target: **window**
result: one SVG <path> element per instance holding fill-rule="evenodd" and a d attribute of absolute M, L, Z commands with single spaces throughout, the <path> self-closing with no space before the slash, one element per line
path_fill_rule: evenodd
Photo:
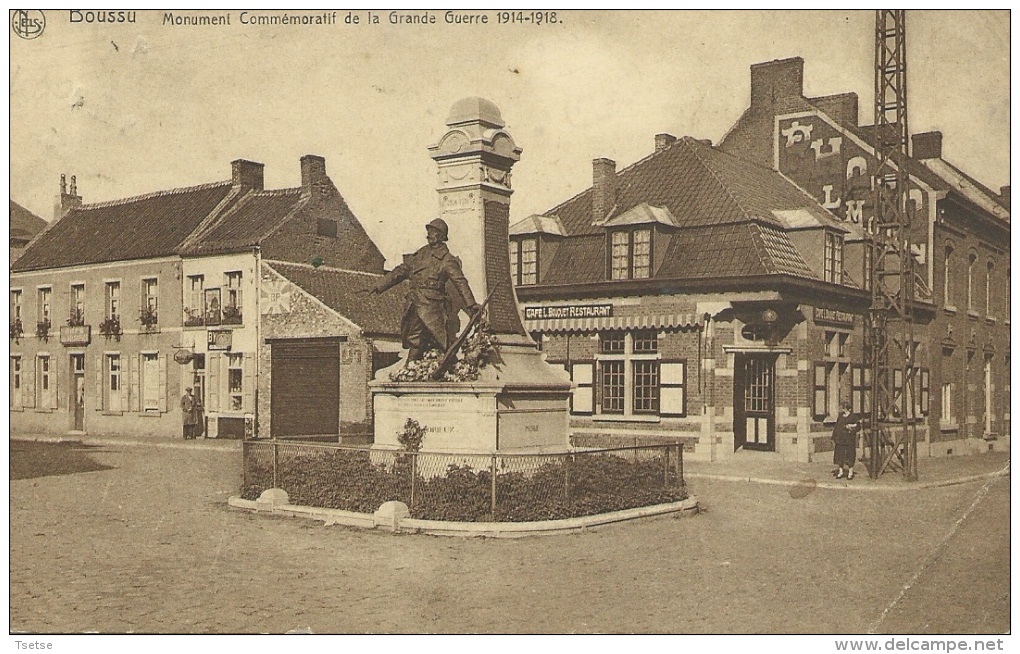
<path fill-rule="evenodd" d="M 986 317 L 993 317 L 992 304 L 992 285 L 994 268 L 994 264 L 990 259 L 987 263 L 985 293 L 985 313 Z"/>
<path fill-rule="evenodd" d="M 240 411 L 243 407 L 243 354 L 239 353 L 228 353 L 228 389 L 230 410 L 235 411 Z"/>
<path fill-rule="evenodd" d="M 843 239 L 841 235 L 831 232 L 825 231 L 824 254 L 824 266 L 823 277 L 824 281 L 837 284 L 842 282 L 843 262 Z"/>
<path fill-rule="evenodd" d="M 141 282 L 141 305 L 142 323 L 146 326 L 155 325 L 158 321 L 158 278 L 143 278 Z"/>
<path fill-rule="evenodd" d="M 51 408 L 54 404 L 54 385 L 51 378 L 51 363 L 49 355 L 38 355 L 36 363 L 36 408 Z"/>
<path fill-rule="evenodd" d="M 12 322 L 16 320 L 21 322 L 22 318 L 22 291 L 19 289 L 10 291 L 10 319 Z"/>
<path fill-rule="evenodd" d="M 859 365 L 853 365 L 851 368 L 851 408 L 852 412 L 860 416 L 870 411 L 870 369 L 864 367 Z"/>
<path fill-rule="evenodd" d="M 158 353 L 142 353 L 141 358 L 141 411 L 146 412 L 158 412 L 160 408 L 159 398 L 160 386 Z"/>
<path fill-rule="evenodd" d="M 952 382 L 943 382 L 941 389 L 941 413 L 940 420 L 943 425 L 950 425 L 955 424 L 953 408 L 953 399 L 954 395 Z"/>
<path fill-rule="evenodd" d="M 203 324 L 205 300 L 204 293 L 204 275 L 193 275 L 187 277 L 187 303 L 185 307 L 184 326 L 199 326 Z"/>
<path fill-rule="evenodd" d="M 513 282 L 518 285 L 533 285 L 538 283 L 538 238 L 525 238 L 511 242 L 511 269 Z"/>
<path fill-rule="evenodd" d="M 624 414 L 625 378 L 624 368 L 625 362 L 621 360 L 603 361 L 601 365 L 602 414 Z"/>
<path fill-rule="evenodd" d="M 640 416 L 644 415 L 686 416 L 686 363 L 681 360 L 663 360 L 660 355 L 660 336 L 656 330 L 636 330 L 627 332 L 617 331 L 604 332 L 599 335 L 600 342 L 598 359 L 599 373 L 598 383 L 599 397 L 597 404 L 600 415 Z"/>
<path fill-rule="evenodd" d="M 120 282 L 106 282 L 106 318 L 119 320 L 120 316 Z"/>
<path fill-rule="evenodd" d="M 73 284 L 70 288 L 70 296 L 68 326 L 80 326 L 85 324 L 84 314 L 85 308 L 85 284 Z"/>
<path fill-rule="evenodd" d="M 865 405 L 864 391 L 864 372 L 859 373 L 859 396 L 855 399 L 854 388 L 854 374 L 849 363 L 847 345 L 850 334 L 842 332 L 825 331 L 824 360 L 815 363 L 814 368 L 813 397 L 812 407 L 814 417 L 818 420 L 834 420 L 839 413 L 841 400 L 848 400 L 853 404 L 856 400 L 861 407 Z"/>
<path fill-rule="evenodd" d="M 205 289 L 204 296 L 204 325 L 219 325 L 221 322 L 221 288 L 212 288 L 210 289 Z"/>
<path fill-rule="evenodd" d="M 943 301 L 946 308 L 953 309 L 952 285 L 951 266 L 953 250 L 952 245 L 945 245 L 945 255 L 943 265 L 943 286 L 944 296 Z"/>
<path fill-rule="evenodd" d="M 52 292 L 50 287 L 40 287 L 38 290 L 38 322 L 43 323 L 51 324 L 51 300 Z"/>
<path fill-rule="evenodd" d="M 600 352 L 607 354 L 615 354 L 625 352 L 625 334 L 622 332 L 605 332 L 600 335 Z"/>
<path fill-rule="evenodd" d="M 976 254 L 971 253 L 968 260 L 967 279 L 967 308 L 968 312 L 973 312 L 974 310 L 973 284 L 974 268 L 977 258 Z"/>
<path fill-rule="evenodd" d="M 121 395 L 122 391 L 121 360 L 119 354 L 108 354 L 106 357 L 106 368 L 107 376 L 105 406 L 117 411 L 122 405 L 122 400 Z"/>
<path fill-rule="evenodd" d="M 628 231 L 621 230 L 610 232 L 610 279 L 639 279 L 651 277 L 652 238 L 650 229 L 637 229 Z"/>
<path fill-rule="evenodd" d="M 23 404 L 22 389 L 22 360 L 21 356 L 11 356 L 9 359 L 10 364 L 9 385 L 9 404 L 11 408 L 22 408 Z"/>
<path fill-rule="evenodd" d="M 225 273 L 224 283 L 225 291 L 222 318 L 223 324 L 242 324 L 242 271 L 234 271 Z"/>

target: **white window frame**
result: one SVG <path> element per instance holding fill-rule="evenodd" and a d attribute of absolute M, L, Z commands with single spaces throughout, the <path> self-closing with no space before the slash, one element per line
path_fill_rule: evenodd
<path fill-rule="evenodd" d="M 23 386 L 24 378 L 23 357 L 19 354 L 16 355 L 13 354 L 9 356 L 9 404 L 10 408 L 19 410 L 24 407 Z"/>
<path fill-rule="evenodd" d="M 120 321 L 122 317 L 122 308 L 121 304 L 122 300 L 122 285 L 120 280 L 104 280 L 105 316 L 108 319 L 115 319 Z"/>
<path fill-rule="evenodd" d="M 37 314 L 38 322 L 41 323 L 45 321 L 52 325 L 52 285 L 37 286 L 37 302 L 38 300 Z"/>
<path fill-rule="evenodd" d="M 9 295 L 10 299 L 9 303 L 10 307 L 10 318 L 13 322 L 14 319 L 21 320 L 23 325 L 24 318 L 23 311 L 23 289 L 19 288 L 12 288 Z"/>
<path fill-rule="evenodd" d="M 119 352 L 105 352 L 103 357 L 104 369 L 104 407 L 110 412 L 120 412 L 122 405 L 122 394 L 126 392 L 124 387 L 123 358 Z"/>
<path fill-rule="evenodd" d="M 36 409 L 47 409 L 53 406 L 54 402 L 55 384 L 55 371 L 53 367 L 53 359 L 49 353 L 40 353 L 36 355 L 35 366 L 35 376 L 36 382 L 34 391 L 36 401 L 35 403 Z"/>
<path fill-rule="evenodd" d="M 229 403 L 229 407 L 224 407 L 225 411 L 235 412 L 244 411 L 244 357 L 243 353 L 237 352 L 226 352 L 227 372 L 225 382 L 227 394 L 226 398 Z M 236 392 L 231 386 L 231 381 L 234 371 L 237 371 L 238 382 Z"/>
<path fill-rule="evenodd" d="M 160 401 L 159 354 L 155 351 L 141 351 L 139 357 L 140 370 L 137 390 L 139 395 L 138 406 L 141 412 L 158 414 L 160 410 Z M 153 384 L 155 395 L 150 398 L 148 394 L 148 384 Z M 153 364 L 151 369 L 147 364 L 150 360 Z M 148 378 L 151 371 L 153 378 Z"/>

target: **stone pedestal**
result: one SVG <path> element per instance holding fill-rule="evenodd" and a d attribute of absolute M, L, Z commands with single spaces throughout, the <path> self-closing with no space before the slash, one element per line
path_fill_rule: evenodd
<path fill-rule="evenodd" d="M 481 98 L 466 98 L 455 103 L 446 122 L 447 131 L 429 151 L 437 166 L 440 215 L 448 225 L 450 253 L 461 258 L 463 271 L 478 302 L 489 297 L 486 313 L 498 347 L 499 362 L 483 369 L 478 381 L 467 383 L 390 383 L 388 370 L 379 371 L 370 386 L 373 398 L 375 447 L 400 447 L 396 437 L 410 417 L 428 429 L 423 450 L 474 453 L 515 450 L 565 450 L 568 446 L 570 382 L 565 370 L 549 365 L 527 333 L 519 313 L 510 268 L 508 241 L 512 168 L 522 153 L 506 130 L 498 107 Z"/>
<path fill-rule="evenodd" d="M 380 371 L 370 385 L 373 399 L 375 447 L 399 449 L 398 435 L 409 417 L 428 429 L 422 447 L 423 451 L 462 453 L 486 453 L 498 451 L 564 451 L 568 446 L 570 384 L 565 372 L 558 374 L 532 346 L 507 344 L 499 348 L 501 363 L 482 369 L 479 380 L 473 382 L 399 383 L 388 381 L 389 372 L 404 364 Z"/>

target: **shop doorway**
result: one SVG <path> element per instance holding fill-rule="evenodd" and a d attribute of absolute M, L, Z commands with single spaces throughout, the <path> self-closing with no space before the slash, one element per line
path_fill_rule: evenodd
<path fill-rule="evenodd" d="M 71 386 L 68 396 L 69 400 L 69 412 L 72 417 L 71 422 L 71 430 L 84 432 L 85 400 L 85 354 L 70 354 Z"/>
<path fill-rule="evenodd" d="M 764 451 L 775 451 L 775 366 L 776 356 L 769 354 L 739 354 L 735 354 L 734 396 L 734 451 L 741 449 Z"/>

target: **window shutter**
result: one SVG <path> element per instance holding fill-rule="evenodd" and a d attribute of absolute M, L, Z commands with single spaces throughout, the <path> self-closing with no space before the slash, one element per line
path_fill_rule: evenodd
<path fill-rule="evenodd" d="M 594 362 L 584 362 L 571 364 L 571 379 L 575 382 L 576 386 L 571 399 L 571 412 L 577 414 L 591 414 L 594 410 L 594 395 L 593 390 Z"/>
<path fill-rule="evenodd" d="M 921 397 L 920 399 L 921 413 L 926 416 L 930 413 L 930 373 L 928 368 L 922 368 L 920 373 L 921 385 Z"/>
<path fill-rule="evenodd" d="M 826 367 L 824 363 L 816 363 L 814 366 L 814 380 L 813 385 L 814 389 L 813 408 L 813 415 L 820 418 L 827 416 Z"/>
<path fill-rule="evenodd" d="M 22 405 L 26 408 L 34 408 L 36 404 L 35 372 L 36 360 L 26 357 L 23 359 L 22 370 L 23 379 L 22 384 Z"/>
<path fill-rule="evenodd" d="M 96 380 L 96 399 L 95 406 L 97 411 L 102 411 L 104 408 L 104 399 L 105 395 L 104 390 L 104 362 L 102 356 L 97 356 L 95 360 Z"/>
<path fill-rule="evenodd" d="M 130 373 L 134 367 L 132 364 L 132 357 L 124 355 L 121 359 L 120 386 L 120 405 L 119 410 L 123 412 L 130 412 L 130 401 L 131 397 L 130 388 Z"/>
<path fill-rule="evenodd" d="M 242 410 L 246 412 L 251 412 L 255 410 L 254 403 L 254 382 L 255 378 L 254 371 L 254 357 L 252 353 L 245 353 L 243 357 L 242 380 L 243 397 L 242 400 Z"/>
<path fill-rule="evenodd" d="M 681 416 L 686 416 L 686 361 L 663 361 L 660 365 L 660 415 Z"/>
<path fill-rule="evenodd" d="M 158 377 L 159 381 L 158 402 L 158 409 L 160 413 L 166 413 L 168 405 L 167 394 L 168 390 L 167 375 L 167 354 L 160 354 L 158 358 Z"/>
<path fill-rule="evenodd" d="M 58 408 L 58 391 L 59 387 L 58 378 L 58 372 L 59 364 L 58 357 L 51 357 L 50 384 L 50 393 L 49 398 L 50 404 L 49 408 L 54 410 Z"/>
<path fill-rule="evenodd" d="M 144 365 L 144 355 L 139 355 L 130 371 L 130 395 L 131 399 L 130 406 L 130 411 L 141 412 L 140 373 Z"/>
<path fill-rule="evenodd" d="M 221 355 L 218 353 L 209 353 L 207 357 L 207 395 L 206 402 L 208 411 L 218 411 L 221 392 L 219 387 L 220 369 L 220 363 Z"/>

